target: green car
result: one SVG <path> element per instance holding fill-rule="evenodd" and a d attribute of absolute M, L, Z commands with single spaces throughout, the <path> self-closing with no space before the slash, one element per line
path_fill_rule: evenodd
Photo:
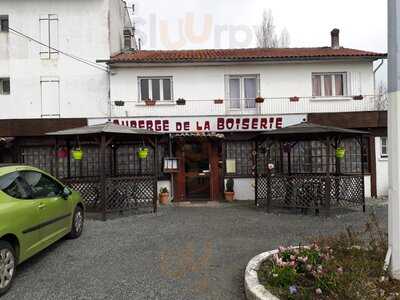
<path fill-rule="evenodd" d="M 16 266 L 63 237 L 78 238 L 82 233 L 84 218 L 84 207 L 79 193 L 71 190 L 55 178 L 39 169 L 27 166 L 13 165 L 0 165 L 0 296 L 6 292 L 10 287 L 16 272 Z"/>

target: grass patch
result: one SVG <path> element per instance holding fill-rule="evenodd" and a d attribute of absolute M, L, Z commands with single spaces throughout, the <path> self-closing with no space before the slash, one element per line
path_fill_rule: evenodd
<path fill-rule="evenodd" d="M 288 248 L 280 247 L 278 254 L 267 260 L 262 264 L 258 273 L 259 280 L 268 290 L 281 299 L 400 299 L 400 281 L 391 280 L 383 267 L 385 257 L 387 249 L 387 236 L 379 226 L 376 216 L 372 214 L 364 229 L 356 232 L 349 227 L 346 232 L 332 237 L 322 237 L 313 242 L 309 247 Z"/>

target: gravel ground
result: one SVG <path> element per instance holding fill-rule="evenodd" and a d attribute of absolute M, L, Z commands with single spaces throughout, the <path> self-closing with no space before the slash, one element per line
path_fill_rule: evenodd
<path fill-rule="evenodd" d="M 12 289 L 2 299 L 159 299 L 244 299 L 243 282 L 243 275 L 246 264 L 254 256 L 262 252 L 276 248 L 280 245 L 291 245 L 306 241 L 313 236 L 329 235 L 342 230 L 348 225 L 360 226 L 366 223 L 368 215 L 358 212 L 345 212 L 330 218 L 289 214 L 270 214 L 257 210 L 249 203 L 232 204 L 222 204 L 218 207 L 169 207 L 161 209 L 157 215 L 140 215 L 125 217 L 104 222 L 98 221 L 87 221 L 84 233 L 79 240 L 62 240 L 20 266 Z M 371 203 L 367 211 L 374 210 L 385 227 L 387 218 L 387 206 Z"/>

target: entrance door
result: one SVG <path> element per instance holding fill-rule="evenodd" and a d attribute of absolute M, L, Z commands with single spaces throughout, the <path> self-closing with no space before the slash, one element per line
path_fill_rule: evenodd
<path fill-rule="evenodd" d="M 209 144 L 208 142 L 195 141 L 184 145 L 185 162 L 185 192 L 187 200 L 199 200 L 208 201 L 210 198 L 210 163 Z"/>

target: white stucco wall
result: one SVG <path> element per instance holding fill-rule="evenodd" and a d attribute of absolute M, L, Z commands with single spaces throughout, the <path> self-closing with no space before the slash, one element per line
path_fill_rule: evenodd
<path fill-rule="evenodd" d="M 103 117 L 107 115 L 108 88 L 108 76 L 106 72 L 86 65 L 63 55 L 58 55 L 57 59 L 41 59 L 39 54 L 41 46 L 33 42 L 9 32 L 0 34 L 0 77 L 11 77 L 11 95 L 0 95 L 0 101 L 4 109 L 0 110 L 0 119 L 23 118 L 40 118 L 42 114 L 40 77 L 57 77 L 60 82 L 59 92 L 61 117 Z M 119 0 L 87 0 L 83 1 L 73 0 L 38 0 L 34 1 L 22 0 L 1 0 L 0 5 L 0 14 L 9 15 L 9 26 L 40 41 L 40 15 L 55 14 L 58 18 L 58 49 L 93 62 L 97 59 L 108 59 L 112 50 L 116 52 L 120 44 L 114 36 L 122 34 L 121 22 L 112 21 L 114 26 L 110 29 L 110 21 L 119 16 L 123 2 Z M 114 34 L 111 41 L 110 31 Z"/>
<path fill-rule="evenodd" d="M 357 88 L 349 89 L 350 93 L 356 95 L 373 95 L 373 80 L 372 63 L 368 62 L 311 62 L 309 63 L 268 63 L 203 66 L 198 65 L 178 66 L 164 66 L 145 67 L 141 66 L 123 67 L 113 67 L 111 79 L 111 101 L 121 100 L 126 102 L 124 107 L 113 107 L 113 117 L 124 117 L 145 116 L 149 117 L 160 116 L 201 115 L 221 115 L 226 114 L 225 105 L 217 105 L 213 103 L 214 99 L 225 98 L 225 75 L 244 74 L 260 74 L 260 95 L 267 99 L 261 106 L 261 114 L 276 114 L 341 111 L 370 110 L 366 109 L 370 99 L 354 100 L 348 97 L 308 100 L 302 99 L 297 103 L 290 103 L 288 99 L 269 99 L 267 98 L 291 97 L 295 96 L 304 97 L 312 97 L 312 72 L 347 72 L 355 78 L 359 78 Z M 153 107 L 147 107 L 139 104 L 138 76 L 172 76 L 173 84 L 173 99 L 183 98 L 187 100 L 186 106 L 178 106 L 173 103 L 162 103 Z"/>
<path fill-rule="evenodd" d="M 389 182 L 388 176 L 389 178 L 388 163 L 388 158 L 382 158 L 381 155 L 381 141 L 380 137 L 375 137 L 375 150 L 376 160 L 377 182 L 377 193 L 378 197 L 381 196 L 388 196 Z"/>

